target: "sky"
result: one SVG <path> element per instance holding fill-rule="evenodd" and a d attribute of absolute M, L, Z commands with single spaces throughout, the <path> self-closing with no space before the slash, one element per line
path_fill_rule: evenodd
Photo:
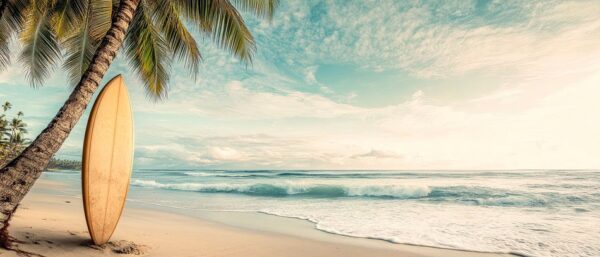
<path fill-rule="evenodd" d="M 272 21 L 259 20 L 244 12 L 244 17 L 257 42 L 257 52 L 251 66 L 242 63 L 196 32 L 204 59 L 197 79 L 193 81 L 182 64 L 173 65 L 168 99 L 158 102 L 147 97 L 139 80 L 130 70 L 121 51 L 104 78 L 105 82 L 117 74 L 124 74 L 131 98 L 135 118 L 135 168 L 178 169 L 504 169 L 599 169 L 600 165 L 600 6 L 599 0 L 559 1 L 450 0 L 446 1 L 318 1 L 282 0 Z M 15 111 L 23 110 L 32 138 L 43 129 L 70 94 L 67 75 L 57 66 L 42 88 L 30 88 L 20 63 L 14 64 L 0 73 L 0 101 L 11 100 Z M 87 111 L 56 156 L 61 158 L 80 159 Z"/>

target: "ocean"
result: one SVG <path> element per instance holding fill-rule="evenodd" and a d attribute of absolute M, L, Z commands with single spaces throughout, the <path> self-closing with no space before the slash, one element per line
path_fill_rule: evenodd
<path fill-rule="evenodd" d="M 342 235 L 385 240 L 390 242 L 487 252 L 515 253 L 527 256 L 600 256 L 600 171 L 570 170 L 460 171 L 368 171 L 228 170 L 134 170 L 128 201 L 181 210 L 186 212 L 215 211 L 254 212 L 307 220 L 315 224 L 316 229 Z M 79 172 L 45 172 L 45 178 L 79 184 Z M 78 194 L 78 187 L 74 187 L 64 193 Z"/>

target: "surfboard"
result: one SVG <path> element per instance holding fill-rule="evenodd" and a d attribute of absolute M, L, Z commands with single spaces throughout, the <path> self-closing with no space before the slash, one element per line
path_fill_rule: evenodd
<path fill-rule="evenodd" d="M 82 167 L 82 182 L 83 202 L 87 227 L 94 244 L 101 245 L 109 241 L 118 223 L 124 207 L 131 175 L 133 155 L 133 128 L 132 113 L 128 93 L 122 76 L 118 75 L 109 81 L 99 94 L 89 116 L 84 141 Z"/>

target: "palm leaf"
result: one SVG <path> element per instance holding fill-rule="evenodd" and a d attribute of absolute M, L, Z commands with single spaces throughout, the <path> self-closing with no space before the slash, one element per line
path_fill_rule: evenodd
<path fill-rule="evenodd" d="M 167 55 L 168 49 L 167 43 L 152 23 L 151 15 L 147 9 L 145 4 L 140 4 L 137 9 L 131 25 L 126 37 L 124 47 L 127 56 L 131 66 L 138 74 L 144 83 L 147 93 L 151 98 L 158 99 L 166 97 L 169 77 L 167 68 L 170 66 L 170 60 Z"/>
<path fill-rule="evenodd" d="M 5 8 L 0 19 L 0 72 L 10 64 L 10 53 L 9 44 L 11 39 L 15 32 L 20 31 L 23 25 L 24 21 L 24 15 L 26 7 L 29 5 L 29 0 L 4 0 Z"/>
<path fill-rule="evenodd" d="M 87 0 L 63 0 L 61 1 L 57 1 L 54 7 L 52 21 L 55 32 L 58 38 L 63 38 L 70 32 L 78 30 L 77 28 L 81 25 L 82 20 L 86 14 L 87 6 Z"/>
<path fill-rule="evenodd" d="M 37 86 L 48 76 L 49 70 L 56 62 L 60 57 L 60 49 L 55 35 L 50 23 L 49 11 L 44 0 L 34 4 L 27 10 L 27 21 L 24 25 L 24 29 L 19 36 L 24 47 L 20 55 L 19 59 L 24 65 L 26 69 L 26 73 L 29 78 L 32 85 Z"/>
<path fill-rule="evenodd" d="M 106 3 L 100 3 L 97 1 L 89 0 L 85 3 L 86 13 L 82 19 L 78 29 L 73 33 L 63 42 L 67 55 L 63 67 L 69 74 L 71 85 L 76 85 L 79 81 L 89 65 L 98 46 L 100 41 L 92 37 L 91 32 L 91 28 L 95 24 L 90 20 L 94 17 L 93 13 L 98 11 L 98 9 L 105 10 L 102 8 L 95 8 L 99 3 L 102 7 Z"/>
<path fill-rule="evenodd" d="M 101 41 L 104 36 L 109 29 L 111 25 L 112 16 L 113 10 L 113 0 L 89 0 L 89 26 L 90 29 L 89 34 L 94 40 Z"/>
<path fill-rule="evenodd" d="M 9 44 L 11 35 L 10 31 L 3 29 L 1 30 L 0 31 L 0 71 L 4 70 L 10 63 L 10 55 Z M 1 28 L 5 28 L 8 26 L 6 20 L 1 18 L 0 22 L 0 26 Z"/>
<path fill-rule="evenodd" d="M 17 32 L 21 30 L 25 22 L 25 15 L 27 7 L 31 5 L 31 0 L 3 0 L 8 2 L 6 2 L 6 9 L 3 14 L 2 17 L 3 20 L 6 20 L 7 27 L 1 27 L 3 28 L 0 32 L 6 32 L 8 31 L 13 32 Z"/>
<path fill-rule="evenodd" d="M 154 15 L 155 25 L 160 31 L 163 36 L 166 40 L 170 49 L 179 59 L 184 61 L 186 65 L 194 76 L 197 76 L 199 64 L 201 60 L 201 54 L 198 48 L 197 43 L 180 18 L 180 10 L 169 0 L 159 0 L 155 1 L 148 1 L 149 7 Z"/>
<path fill-rule="evenodd" d="M 208 0 L 204 1 L 188 0 L 174 0 L 173 2 L 177 4 L 183 15 L 192 22 L 196 24 L 202 30 L 210 34 L 216 43 L 221 47 L 228 50 L 243 61 L 247 62 L 251 62 L 252 56 L 255 50 L 255 45 L 254 40 L 250 32 L 246 26 L 240 14 L 228 0 Z"/>
<path fill-rule="evenodd" d="M 75 33 L 65 40 L 63 44 L 67 51 L 67 55 L 63 67 L 69 74 L 71 85 L 76 85 L 79 81 L 89 65 L 92 59 L 99 42 L 93 39 L 92 39 L 89 33 L 89 24 L 86 22 L 77 33 Z"/>
<path fill-rule="evenodd" d="M 260 17 L 268 18 L 269 20 L 272 19 L 275 9 L 279 3 L 279 0 L 233 0 L 233 2 L 237 7 L 243 11 L 251 12 Z"/>

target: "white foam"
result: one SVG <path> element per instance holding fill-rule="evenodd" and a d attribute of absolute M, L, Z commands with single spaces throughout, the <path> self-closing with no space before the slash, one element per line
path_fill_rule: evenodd
<path fill-rule="evenodd" d="M 506 253 L 511 252 L 537 256 L 580 256 L 593 257 L 600 253 L 600 243 L 591 235 L 600 235 L 600 218 L 597 214 L 593 217 L 579 217 L 568 214 L 528 211 L 517 208 L 440 205 L 398 201 L 384 203 L 371 201 L 356 201 L 343 203 L 319 203 L 318 206 L 310 203 L 295 203 L 263 208 L 261 212 L 282 216 L 309 220 L 315 223 L 318 229 L 332 233 L 360 237 L 381 239 L 393 242 L 468 250 Z"/>
<path fill-rule="evenodd" d="M 372 185 L 350 184 L 331 184 L 308 182 L 294 182 L 258 183 L 242 183 L 238 184 L 230 183 L 160 183 L 154 180 L 146 180 L 134 179 L 131 184 L 136 186 L 189 191 L 224 193 L 230 192 L 235 193 L 248 193 L 267 196 L 272 195 L 278 196 L 283 195 L 291 195 L 310 194 L 314 196 L 327 197 L 353 196 L 376 197 L 413 198 L 426 197 L 431 191 L 428 186 L 418 185 Z"/>
<path fill-rule="evenodd" d="M 481 251 L 500 252 L 512 252 L 534 256 L 562 257 L 567 256 L 597 257 L 600 252 L 600 193 L 600 172 L 579 177 L 566 172 L 537 172 L 528 172 L 478 176 L 475 172 L 461 176 L 453 176 L 440 172 L 440 176 L 407 175 L 399 178 L 259 178 L 232 179 L 228 178 L 187 177 L 184 181 L 176 178 L 149 180 L 134 180 L 132 184 L 145 187 L 189 191 L 238 193 L 215 196 L 204 194 L 189 194 L 183 199 L 180 191 L 165 195 L 182 202 L 175 203 L 193 209 L 258 211 L 275 215 L 305 219 L 315 222 L 317 228 L 328 232 L 359 237 L 384 239 L 392 242 Z M 294 197 L 278 198 L 259 194 L 241 195 L 245 192 L 256 192 L 256 186 L 265 184 L 278 188 L 285 194 Z M 308 192 L 338 192 L 332 189 L 341 189 L 347 197 L 326 198 L 300 197 Z"/>

